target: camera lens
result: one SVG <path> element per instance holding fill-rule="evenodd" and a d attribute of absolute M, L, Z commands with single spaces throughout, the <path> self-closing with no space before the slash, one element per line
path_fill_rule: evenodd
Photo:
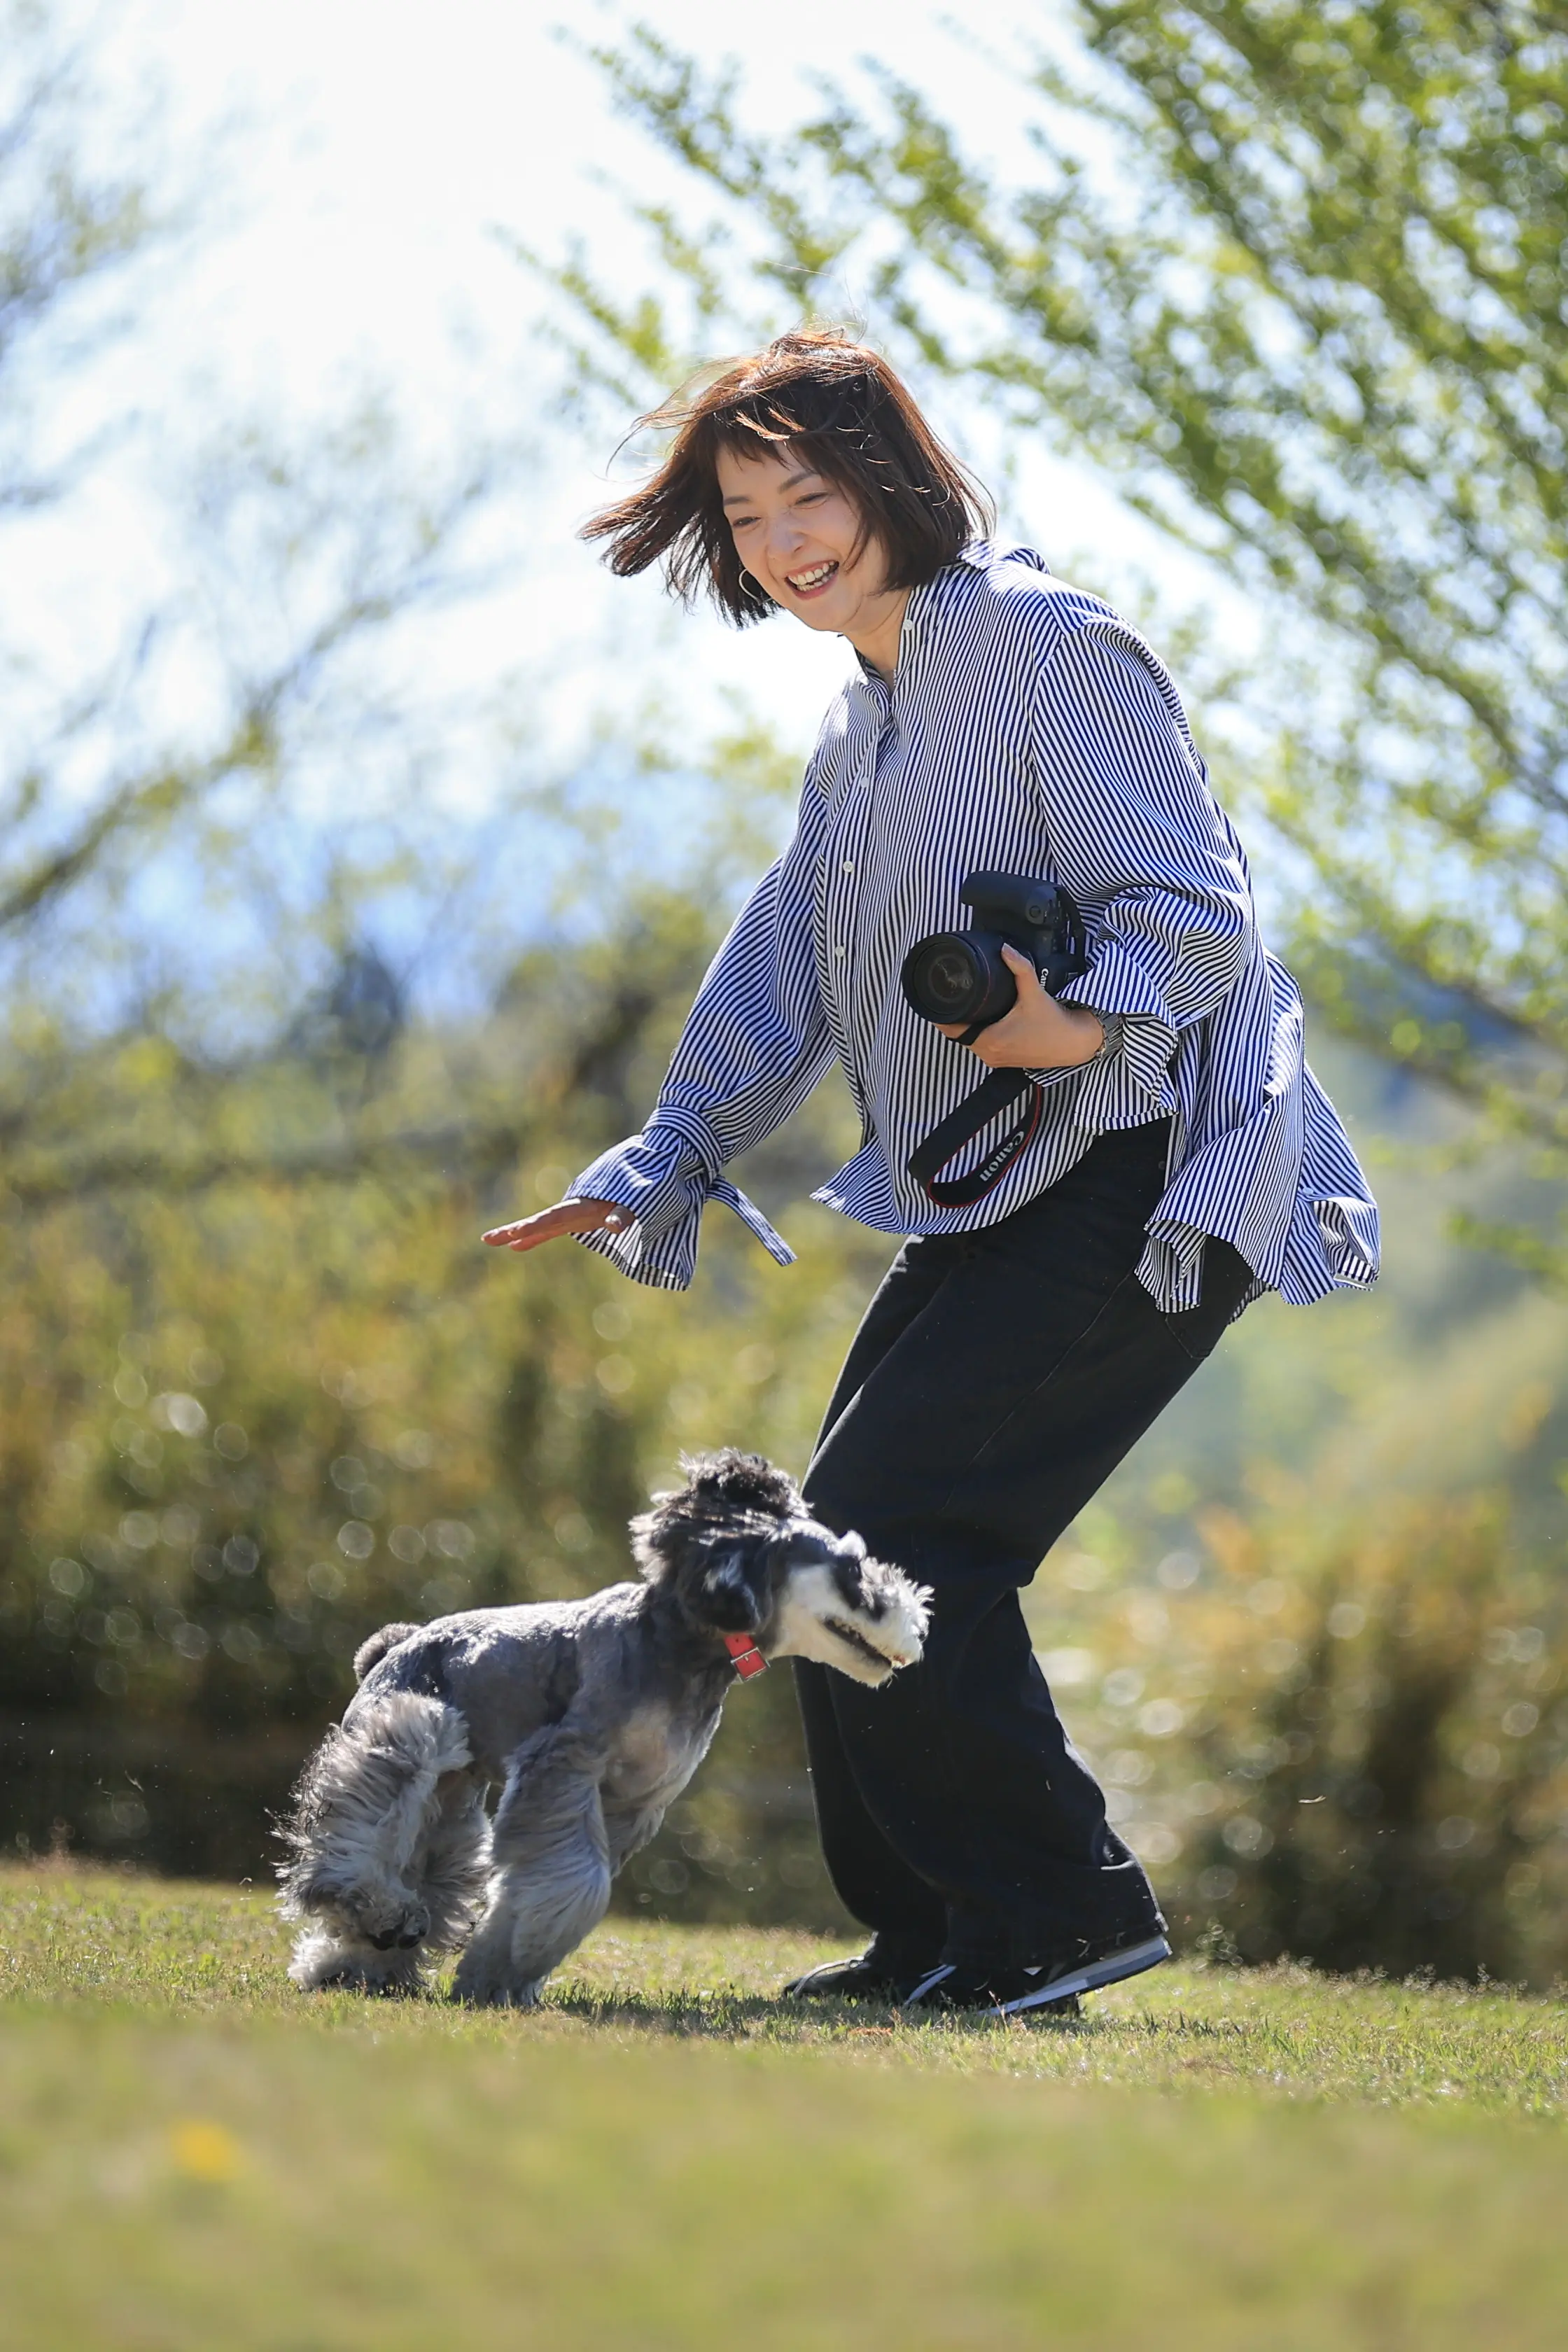
<path fill-rule="evenodd" d="M 908 955 L 900 976 L 908 1002 L 922 1018 L 935 1022 L 965 1024 L 974 1018 L 985 993 L 985 970 L 969 938 L 960 933 L 935 934 L 917 945 Z"/>
<path fill-rule="evenodd" d="M 940 946 L 923 964 L 921 976 L 925 996 L 935 1005 L 957 1014 L 963 1011 L 973 994 L 977 978 L 976 961 L 969 948 L 953 942 Z"/>
<path fill-rule="evenodd" d="M 1001 957 L 1001 935 L 973 931 L 933 934 L 917 944 L 908 954 L 900 973 L 905 995 L 913 1011 L 928 1021 L 950 1024 L 990 1024 L 1006 1012 L 1016 1000 L 1016 982 Z"/>

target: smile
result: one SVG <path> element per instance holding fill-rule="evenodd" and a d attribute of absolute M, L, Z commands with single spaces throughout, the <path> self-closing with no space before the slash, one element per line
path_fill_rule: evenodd
<path fill-rule="evenodd" d="M 785 575 L 788 583 L 797 595 L 806 596 L 822 590 L 840 569 L 836 560 L 814 566 L 798 573 Z"/>

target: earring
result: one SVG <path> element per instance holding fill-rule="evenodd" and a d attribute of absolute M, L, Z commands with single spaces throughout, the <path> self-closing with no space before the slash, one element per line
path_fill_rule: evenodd
<path fill-rule="evenodd" d="M 753 576 L 742 565 L 740 569 L 740 578 L 750 585 L 751 589 L 760 597 L 766 597 L 766 593 Z"/>

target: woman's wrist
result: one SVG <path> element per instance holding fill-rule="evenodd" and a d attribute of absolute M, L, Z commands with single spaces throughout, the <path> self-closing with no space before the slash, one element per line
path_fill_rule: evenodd
<path fill-rule="evenodd" d="M 1091 1008 L 1058 1003 L 1056 1011 L 1070 1022 L 1078 1048 L 1070 1059 L 1065 1058 L 1054 1066 L 1076 1067 L 1084 1066 L 1103 1052 L 1106 1041 L 1106 1029 L 1101 1017 Z"/>
<path fill-rule="evenodd" d="M 974 1052 L 993 1068 L 1016 1067 L 1045 1072 L 1065 1072 L 1089 1064 L 1104 1049 L 1105 1031 L 1098 1014 L 1087 1008 L 1058 1003 L 1042 993 L 1038 1002 L 1026 1008 L 1025 1018 L 1008 1017 L 975 1040 Z"/>

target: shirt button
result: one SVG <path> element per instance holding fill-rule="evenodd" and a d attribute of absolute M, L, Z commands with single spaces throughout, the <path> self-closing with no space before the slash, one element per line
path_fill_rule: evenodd
<path fill-rule="evenodd" d="M 841 960 L 845 957 L 846 951 L 844 945 L 840 944 L 835 947 L 835 955 L 837 959 Z"/>
<path fill-rule="evenodd" d="M 852 859 L 845 858 L 842 863 L 842 871 L 846 877 L 852 876 L 854 872 L 854 865 Z"/>

